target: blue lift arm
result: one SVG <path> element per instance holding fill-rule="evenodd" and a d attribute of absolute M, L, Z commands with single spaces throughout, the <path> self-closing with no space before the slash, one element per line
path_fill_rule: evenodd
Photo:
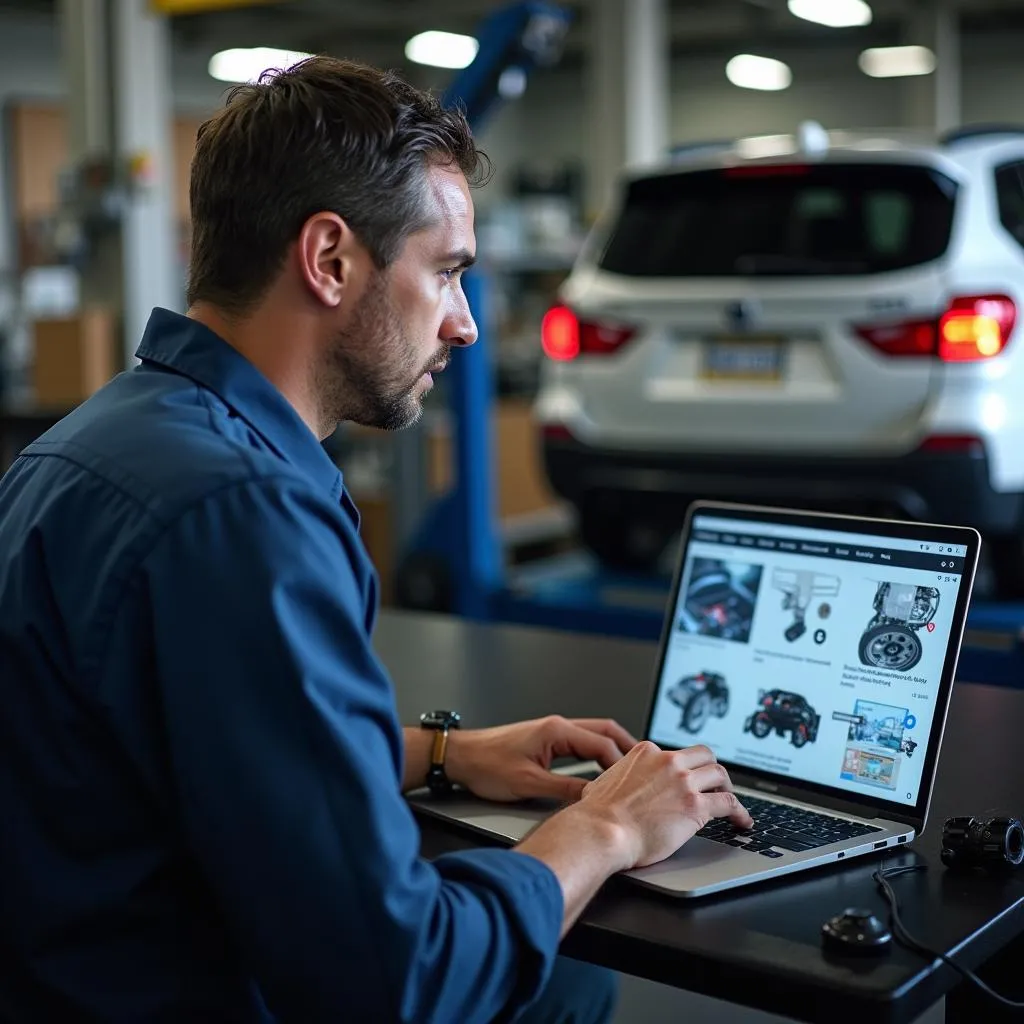
<path fill-rule="evenodd" d="M 493 439 L 490 413 L 494 398 L 493 330 L 485 266 L 478 266 L 463 276 L 463 286 L 480 335 L 477 343 L 453 357 L 446 375 L 452 423 L 454 480 L 450 492 L 430 507 L 399 562 L 396 584 L 398 602 L 408 607 L 453 612 L 470 619 L 489 619 L 493 599 L 503 584 L 503 555 L 494 506 Z M 507 5 L 486 18 L 476 33 L 480 48 L 474 61 L 454 78 L 443 97 L 445 106 L 461 105 L 474 132 L 478 132 L 500 105 L 521 95 L 531 71 L 558 63 L 571 18 L 565 9 L 555 4 L 531 0 Z"/>

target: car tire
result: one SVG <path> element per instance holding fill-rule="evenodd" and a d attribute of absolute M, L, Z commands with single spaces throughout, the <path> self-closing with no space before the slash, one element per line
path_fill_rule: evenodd
<path fill-rule="evenodd" d="M 792 745 L 798 749 L 802 748 L 809 740 L 807 726 L 802 723 L 796 726 L 792 731 L 791 740 Z"/>
<path fill-rule="evenodd" d="M 751 732 L 756 738 L 763 739 L 771 732 L 772 726 L 770 719 L 766 715 L 758 714 L 751 723 Z"/>
<path fill-rule="evenodd" d="M 982 596 L 995 600 L 1012 601 L 1024 599 L 1024 535 L 986 536 L 982 551 L 982 564 L 979 568 L 980 586 L 976 588 Z"/>
<path fill-rule="evenodd" d="M 682 716 L 682 723 L 685 730 L 691 733 L 696 733 L 700 731 L 708 719 L 711 707 L 711 700 L 706 692 L 700 692 L 693 695 L 684 708 Z"/>
<path fill-rule="evenodd" d="M 615 509 L 611 503 L 591 501 L 578 510 L 580 540 L 601 564 L 611 569 L 635 572 L 651 572 L 656 568 L 671 536 L 666 531 Z"/>
<path fill-rule="evenodd" d="M 865 631 L 859 642 L 859 656 L 862 664 L 884 670 L 906 672 L 915 667 L 921 659 L 923 651 L 920 639 L 914 630 L 904 626 L 883 624 Z"/>
<path fill-rule="evenodd" d="M 712 713 L 719 718 L 723 718 L 727 715 L 729 707 L 729 698 L 727 694 L 722 694 L 713 700 L 712 705 Z"/>

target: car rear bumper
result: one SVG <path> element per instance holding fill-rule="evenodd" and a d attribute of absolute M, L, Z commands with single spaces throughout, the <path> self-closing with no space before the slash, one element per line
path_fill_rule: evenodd
<path fill-rule="evenodd" d="M 992 535 L 1017 533 L 1024 522 L 1024 494 L 993 491 L 991 486 L 988 460 L 983 450 L 919 452 L 893 457 L 846 457 L 652 453 L 597 449 L 570 438 L 544 439 L 544 464 L 553 489 L 587 514 L 621 516 L 663 526 L 680 524 L 690 502 L 700 499 L 721 500 L 974 526 Z"/>

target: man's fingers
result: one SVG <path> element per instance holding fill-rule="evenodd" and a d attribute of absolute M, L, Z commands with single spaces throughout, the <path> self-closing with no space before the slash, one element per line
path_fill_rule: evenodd
<path fill-rule="evenodd" d="M 604 768 L 609 768 L 621 758 L 622 754 L 614 739 L 582 727 L 571 721 L 565 721 L 553 743 L 555 756 L 573 756 L 583 760 L 595 760 Z"/>
<path fill-rule="evenodd" d="M 572 719 L 573 724 L 592 732 L 606 736 L 614 741 L 624 755 L 637 744 L 638 740 L 617 722 L 610 719 Z"/>
<path fill-rule="evenodd" d="M 703 792 L 721 791 L 726 792 L 731 792 L 733 787 L 732 781 L 727 772 L 722 766 L 716 763 L 709 763 L 690 772 L 689 777 L 696 783 L 697 789 Z"/>
<path fill-rule="evenodd" d="M 716 763 L 716 757 L 709 747 L 702 745 L 694 745 L 675 751 L 673 756 L 682 769 L 694 770 L 708 764 Z"/>
<path fill-rule="evenodd" d="M 750 828 L 754 821 L 733 792 L 720 791 L 704 793 L 702 799 L 709 818 L 729 818 L 738 828 Z"/>

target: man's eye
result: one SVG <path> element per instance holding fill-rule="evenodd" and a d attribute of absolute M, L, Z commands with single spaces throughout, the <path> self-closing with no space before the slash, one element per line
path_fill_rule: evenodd
<path fill-rule="evenodd" d="M 453 267 L 455 268 L 446 269 L 441 271 L 441 275 L 448 281 L 450 281 L 457 277 L 461 271 L 462 267 Z"/>

